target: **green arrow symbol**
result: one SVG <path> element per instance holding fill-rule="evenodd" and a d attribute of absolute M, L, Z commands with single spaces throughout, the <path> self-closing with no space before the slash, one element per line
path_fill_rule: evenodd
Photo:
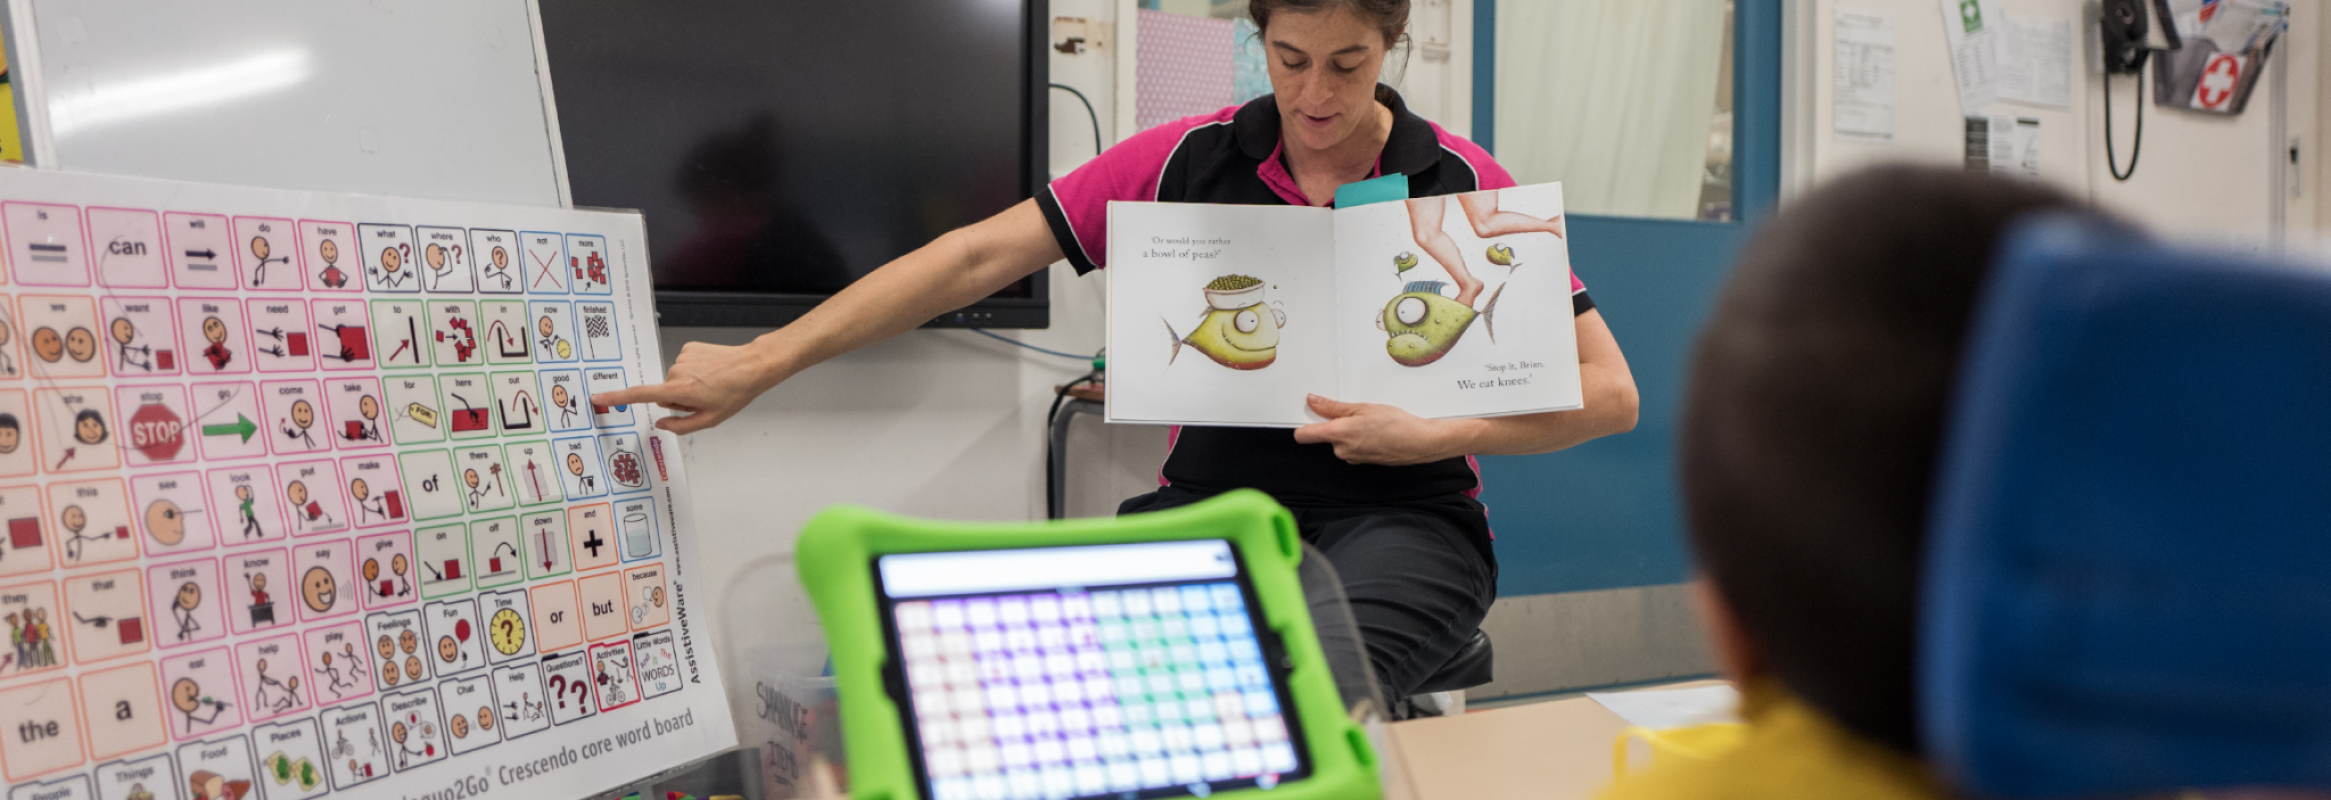
<path fill-rule="evenodd" d="M 257 430 L 257 425 L 244 416 L 238 413 L 236 422 L 206 425 L 201 429 L 204 436 L 233 435 L 239 435 L 243 443 L 247 443 Z"/>

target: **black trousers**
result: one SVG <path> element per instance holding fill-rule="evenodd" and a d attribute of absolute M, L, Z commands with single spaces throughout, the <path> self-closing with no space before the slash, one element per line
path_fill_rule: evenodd
<path fill-rule="evenodd" d="M 1410 695 L 1473 636 L 1495 598 L 1497 571 L 1484 509 L 1478 502 L 1458 494 L 1429 500 L 1371 505 L 1291 505 L 1302 538 L 1324 554 L 1340 576 L 1370 664 L 1388 703 Z M 1169 485 L 1122 502 L 1119 514 L 1164 510 L 1204 500 L 1213 493 Z M 1346 652 L 1330 647 L 1327 656 L 1338 671 L 1348 669 Z"/>

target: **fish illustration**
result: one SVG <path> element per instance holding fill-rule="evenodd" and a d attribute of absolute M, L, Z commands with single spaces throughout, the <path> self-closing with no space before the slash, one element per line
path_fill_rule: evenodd
<path fill-rule="evenodd" d="M 1480 312 L 1461 304 L 1441 293 L 1449 284 L 1441 281 L 1415 281 L 1407 284 L 1402 292 L 1388 302 L 1378 320 L 1378 327 L 1388 333 L 1387 351 L 1396 362 L 1405 366 L 1418 367 L 1436 362 L 1447 354 L 1478 317 L 1494 343 L 1494 314 L 1498 297 L 1504 286 L 1492 292 Z"/>
<path fill-rule="evenodd" d="M 1396 274 L 1404 273 L 1417 266 L 1419 262 L 1418 257 L 1412 252 L 1404 252 L 1394 256 L 1394 264 L 1396 268 Z"/>
<path fill-rule="evenodd" d="M 1161 316 L 1172 342 L 1173 352 L 1168 365 L 1173 363 L 1185 345 L 1195 349 L 1220 365 L 1239 370 L 1261 369 L 1275 362 L 1280 330 L 1286 323 L 1284 311 L 1265 304 L 1263 280 L 1243 275 L 1229 275 L 1215 279 L 1205 289 L 1208 306 L 1197 323 L 1185 336 Z"/>

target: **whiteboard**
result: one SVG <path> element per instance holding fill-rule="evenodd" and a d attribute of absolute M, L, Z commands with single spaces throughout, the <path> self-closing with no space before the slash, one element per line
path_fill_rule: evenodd
<path fill-rule="evenodd" d="M 565 204 L 564 169 L 534 8 L 530 0 L 203 0 L 162 4 L 133 0 L 10 0 L 10 58 L 25 89 L 29 147 L 36 165 L 47 168 L 250 186 L 550 206 Z"/>

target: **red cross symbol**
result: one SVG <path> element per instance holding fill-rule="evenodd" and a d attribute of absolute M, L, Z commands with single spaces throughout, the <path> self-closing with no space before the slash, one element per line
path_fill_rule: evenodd
<path fill-rule="evenodd" d="M 2194 98 L 2197 105 L 2207 109 L 2223 109 L 2232 98 L 2244 65 L 2240 57 L 2228 54 L 2218 54 L 2211 59 L 2198 83 Z"/>

